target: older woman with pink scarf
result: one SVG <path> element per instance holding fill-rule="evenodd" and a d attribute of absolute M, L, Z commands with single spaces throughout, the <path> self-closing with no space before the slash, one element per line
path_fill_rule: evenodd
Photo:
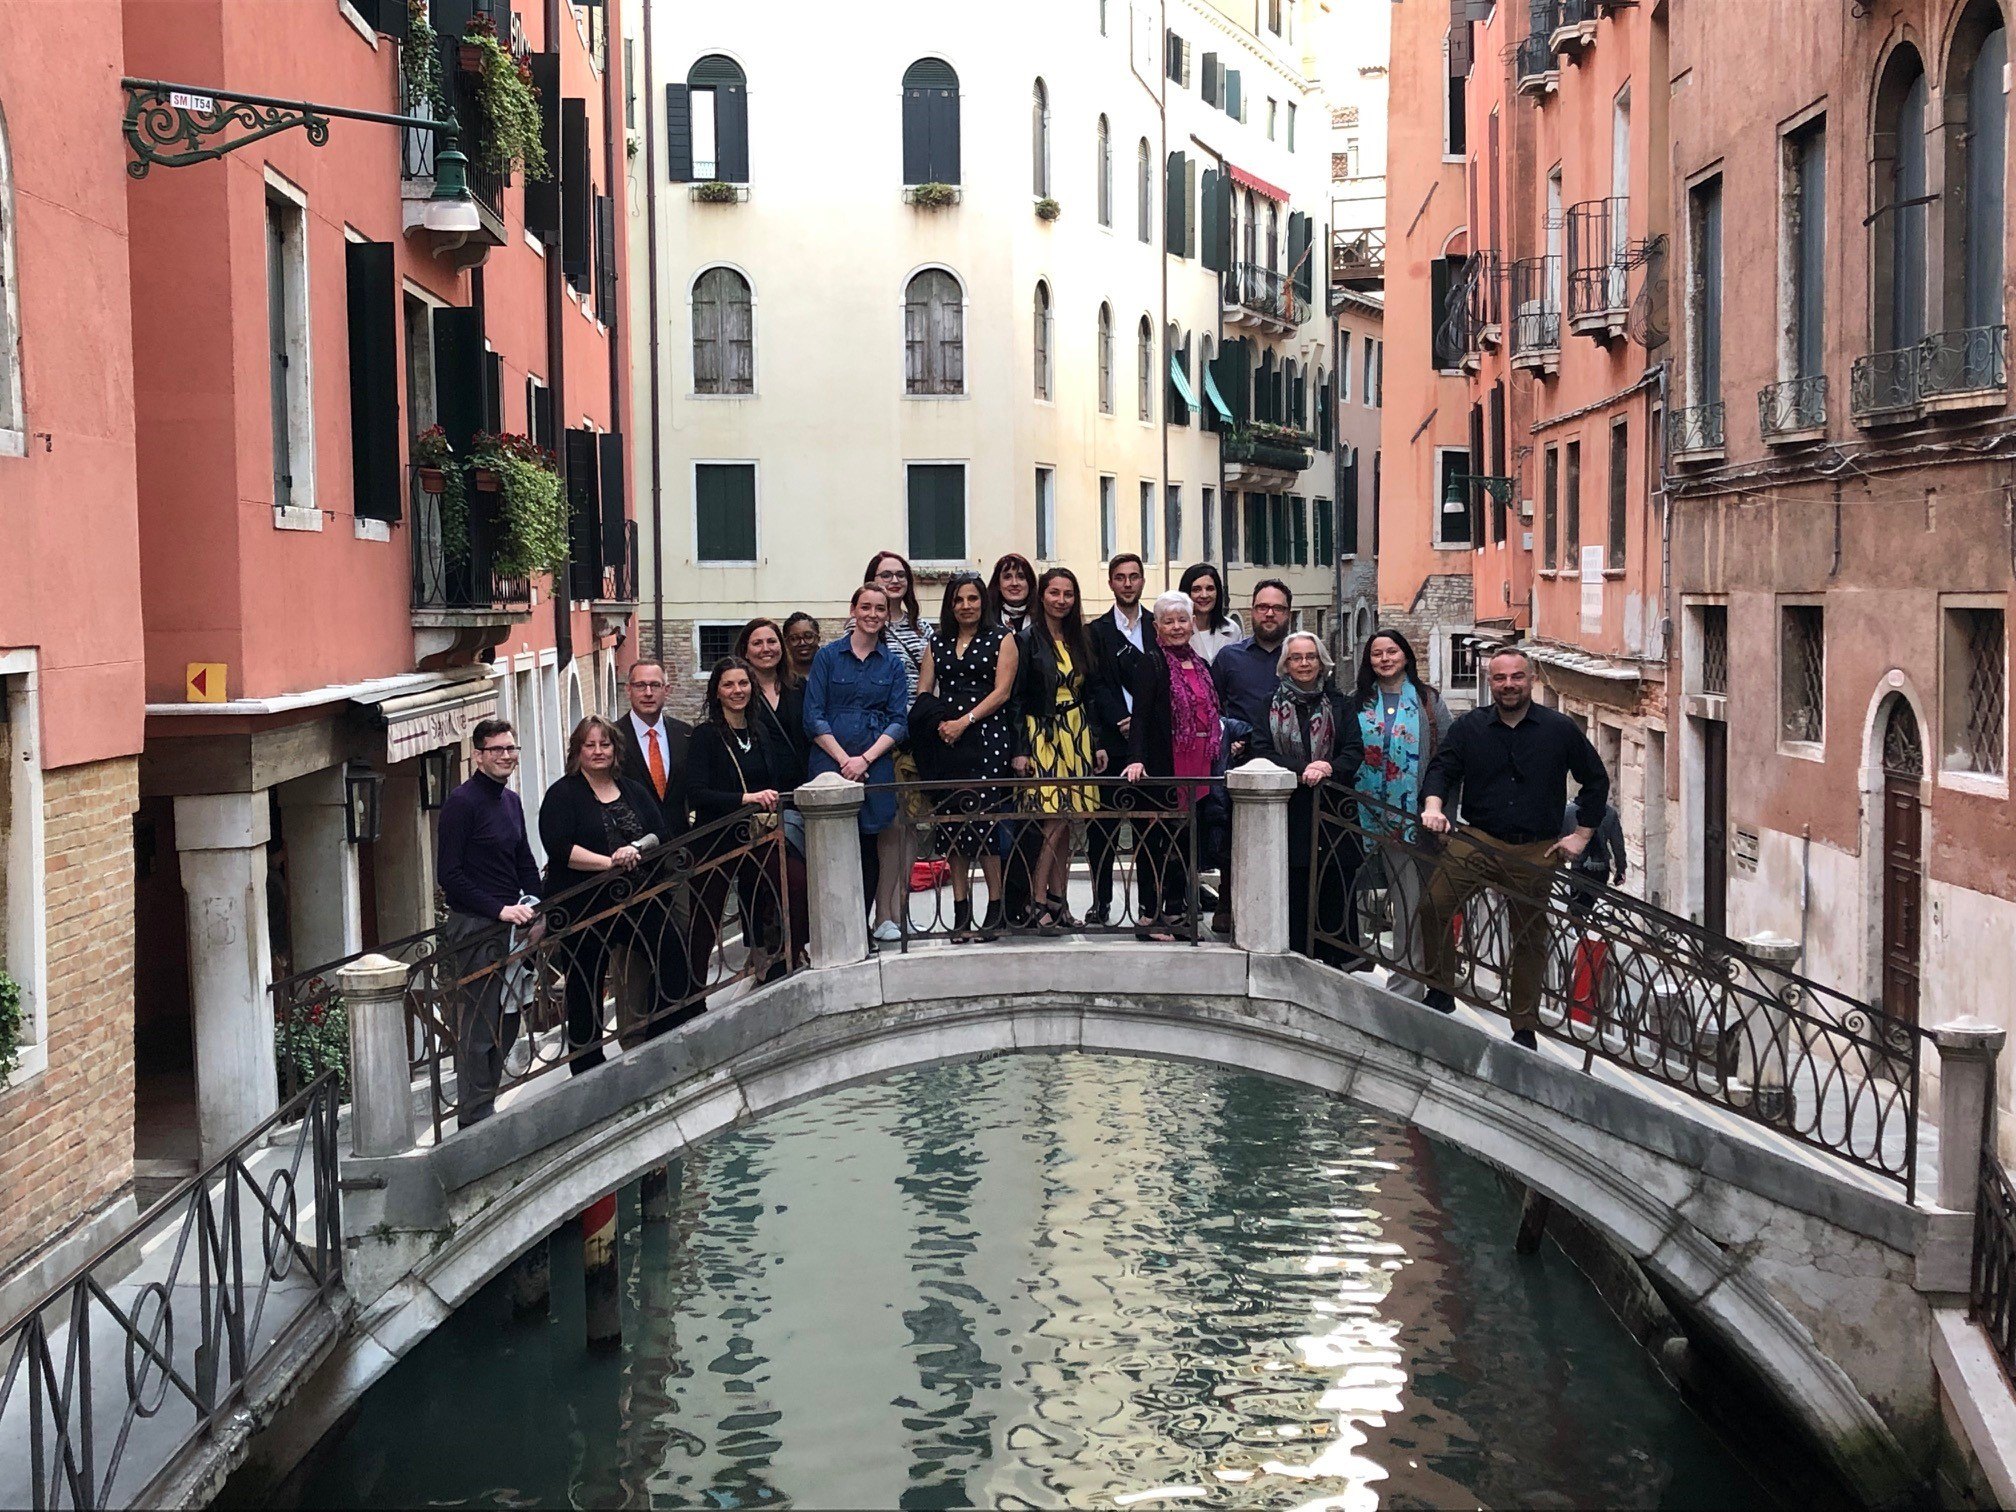
<path fill-rule="evenodd" d="M 1142 909 L 1137 938 L 1173 943 L 1179 922 L 1192 929 L 1186 817 L 1194 804 L 1210 792 L 1214 762 L 1220 743 L 1220 709 L 1208 662 L 1193 645 L 1193 604 L 1187 593 L 1164 593 L 1154 604 L 1155 644 L 1136 661 L 1131 688 L 1133 700 L 1129 739 L 1130 763 L 1122 774 L 1130 783 L 1154 782 L 1150 795 L 1170 816 L 1136 823 Z"/>

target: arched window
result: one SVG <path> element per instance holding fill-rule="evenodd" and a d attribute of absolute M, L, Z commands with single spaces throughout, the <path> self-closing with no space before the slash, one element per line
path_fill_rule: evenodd
<path fill-rule="evenodd" d="M 1252 194 L 1249 190 L 1244 196 L 1243 233 L 1243 260 L 1250 266 L 1256 263 L 1258 256 L 1257 229 L 1258 223 Z"/>
<path fill-rule="evenodd" d="M 19 334 L 20 324 L 14 245 L 14 196 L 10 154 L 4 117 L 0 115 L 0 455 L 25 456 L 25 418 Z"/>
<path fill-rule="evenodd" d="M 1098 314 L 1098 406 L 1101 413 L 1111 414 L 1113 410 L 1113 344 L 1112 315 L 1110 305 L 1102 302 Z"/>
<path fill-rule="evenodd" d="M 694 282 L 691 301 L 693 341 L 693 387 L 696 394 L 749 394 L 753 392 L 753 303 L 751 287 L 745 277 L 733 268 L 719 266 L 705 269 Z"/>
<path fill-rule="evenodd" d="M 719 54 L 702 57 L 693 64 L 683 84 L 672 84 L 668 91 L 668 149 L 671 157 L 670 176 L 673 182 L 710 181 L 745 183 L 749 177 L 746 78 L 739 64 Z"/>
<path fill-rule="evenodd" d="M 1150 144 L 1144 136 L 1138 143 L 1137 188 L 1137 227 L 1139 240 L 1144 244 L 1152 242 L 1153 199 Z"/>
<path fill-rule="evenodd" d="M 1875 275 L 1875 349 L 1893 351 L 1913 346 L 1926 335 L 1927 239 L 1927 166 L 1926 162 L 1927 84 L 1920 55 L 1909 44 L 1898 47 L 1889 58 L 1878 93 L 1872 158 L 1877 198 L 1872 226 Z M 1909 393 L 1896 397 L 1908 403 Z"/>
<path fill-rule="evenodd" d="M 1037 198 L 1050 196 L 1050 116 L 1047 89 L 1043 80 L 1039 76 L 1034 82 L 1032 101 L 1032 191 Z"/>
<path fill-rule="evenodd" d="M 940 183 L 952 185 L 960 184 L 960 127 L 958 75 L 948 63 L 931 57 L 915 61 L 903 75 L 902 138 L 904 184 Z"/>
<path fill-rule="evenodd" d="M 1103 114 L 1098 117 L 1096 151 L 1097 213 L 1099 225 L 1111 227 L 1112 222 L 1112 162 L 1110 128 L 1107 117 Z"/>
<path fill-rule="evenodd" d="M 1266 252 L 1266 267 L 1272 271 L 1279 271 L 1279 207 L 1271 200 L 1268 206 Z"/>
<path fill-rule="evenodd" d="M 1994 0 L 1974 0 L 1956 30 L 1946 73 L 1948 82 L 1945 115 L 1949 148 L 1945 206 L 1948 265 L 1957 267 L 1961 278 L 1946 280 L 1949 292 L 1944 322 L 1948 329 L 1978 330 L 2003 324 L 2004 188 L 2008 106 L 2003 84 L 2008 57 L 2005 26 Z M 1966 387 L 1987 386 L 1997 381 L 1991 374 L 1970 374 Z"/>
<path fill-rule="evenodd" d="M 1051 296 L 1047 284 L 1039 279 L 1035 288 L 1033 315 L 1034 396 L 1042 400 L 1052 399 L 1051 332 Z"/>
<path fill-rule="evenodd" d="M 906 394 L 955 395 L 964 393 L 963 370 L 963 295 L 957 279 L 945 269 L 929 268 L 914 275 L 906 289 L 905 308 Z"/>
<path fill-rule="evenodd" d="M 1153 403 L 1154 345 L 1152 323 L 1145 313 L 1138 324 L 1138 419 L 1149 422 L 1153 416 Z"/>

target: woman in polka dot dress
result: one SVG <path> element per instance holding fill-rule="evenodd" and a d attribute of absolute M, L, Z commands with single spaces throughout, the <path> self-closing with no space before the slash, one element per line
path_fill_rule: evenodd
<path fill-rule="evenodd" d="M 933 730 L 913 730 L 913 740 L 941 742 L 943 750 L 931 764 L 949 780 L 976 783 L 939 796 L 934 847 L 951 861 L 955 941 L 996 938 L 996 908 L 1003 896 L 1002 861 L 990 841 L 1010 792 L 984 786 L 1009 775 L 1014 743 L 1008 711 L 1017 675 L 1017 647 L 993 616 L 983 582 L 977 573 L 961 572 L 947 585 L 937 628 L 928 636 L 918 679 L 919 693 L 933 693 L 948 716 Z M 991 899 L 987 918 L 978 930 L 974 927 L 970 872 L 978 855 Z"/>

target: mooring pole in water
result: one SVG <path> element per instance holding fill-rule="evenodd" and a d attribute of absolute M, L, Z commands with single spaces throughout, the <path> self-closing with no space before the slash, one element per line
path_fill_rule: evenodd
<path fill-rule="evenodd" d="M 672 1215 L 670 1175 L 668 1167 L 660 1166 L 644 1172 L 639 1179 L 641 1220 L 648 1223 L 668 1222 Z"/>
<path fill-rule="evenodd" d="M 1515 1253 L 1522 1255 L 1536 1254 L 1543 1239 L 1552 1204 L 1551 1199 L 1529 1187 L 1525 1192 L 1520 1219 L 1515 1239 Z"/>
<path fill-rule="evenodd" d="M 514 1315 L 521 1317 L 545 1314 L 549 1308 L 551 1272 L 549 1238 L 542 1237 L 512 1263 L 509 1272 L 509 1285 Z"/>
<path fill-rule="evenodd" d="M 591 1346 L 621 1344 L 620 1303 L 617 1266 L 617 1194 L 611 1193 L 586 1207 L 581 1216 L 587 1342 Z"/>

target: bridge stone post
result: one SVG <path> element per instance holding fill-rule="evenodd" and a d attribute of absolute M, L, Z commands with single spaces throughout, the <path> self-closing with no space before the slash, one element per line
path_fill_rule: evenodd
<path fill-rule="evenodd" d="M 1758 982 L 1770 994 L 1768 1001 L 1750 1005 L 1748 1012 L 1755 1026 L 1739 1036 L 1739 1074 L 1749 1087 L 1756 1111 L 1765 1121 L 1791 1121 L 1796 1115 L 1793 1093 L 1787 1082 L 1789 1065 L 1800 1054 L 1789 1038 L 1792 1031 L 1788 1015 L 1776 1004 L 1801 1005 L 1804 991 L 1793 978 L 1804 954 L 1800 943 L 1767 930 L 1741 940 L 1744 951 L 1758 963 Z"/>
<path fill-rule="evenodd" d="M 865 796 L 864 786 L 828 771 L 796 789 L 794 798 L 805 819 L 808 924 L 811 966 L 821 968 L 853 963 L 867 958 L 868 942 L 858 823 Z"/>
<path fill-rule="evenodd" d="M 346 1005 L 350 1040 L 351 1132 L 352 1154 L 358 1157 L 393 1156 L 412 1150 L 415 1144 L 405 1001 L 407 965 L 373 953 L 339 969 L 335 976 Z"/>
<path fill-rule="evenodd" d="M 1232 865 L 1234 944 L 1251 953 L 1286 954 L 1290 946 L 1288 824 L 1287 803 L 1298 781 L 1294 773 L 1262 758 L 1229 772 L 1226 779 L 1233 810 Z"/>
<path fill-rule="evenodd" d="M 1939 1164 L 1938 1201 L 1942 1208 L 1971 1214 L 1975 1211 L 1983 1148 L 1993 1137 L 1997 1059 L 2007 1039 L 2005 1029 L 1973 1018 L 1964 1018 L 1934 1027 L 1932 1034 L 1940 1059 Z"/>

